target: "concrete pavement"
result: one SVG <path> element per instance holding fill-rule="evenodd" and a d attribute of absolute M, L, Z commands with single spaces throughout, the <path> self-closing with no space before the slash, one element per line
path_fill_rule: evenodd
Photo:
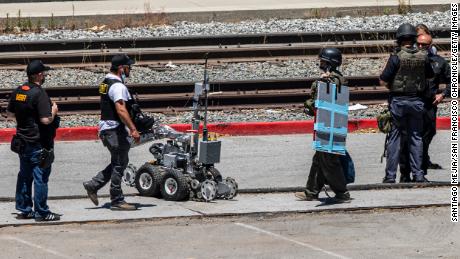
<path fill-rule="evenodd" d="M 233 215 L 238 216 L 252 214 L 307 212 L 336 211 L 343 211 L 365 209 L 410 207 L 423 206 L 446 206 L 450 204 L 450 188 L 444 187 L 442 188 L 430 188 L 387 190 L 355 191 L 351 193 L 353 199 L 351 203 L 336 204 L 333 198 L 327 198 L 323 192 L 320 196 L 320 201 L 301 201 L 294 197 L 293 193 L 249 194 L 242 194 L 231 200 L 216 200 L 210 203 L 189 201 L 185 202 L 172 202 L 154 198 L 137 196 L 127 198 L 128 202 L 136 204 L 140 208 L 136 211 L 128 211 L 122 212 L 109 210 L 110 199 L 100 199 L 101 206 L 95 207 L 89 199 L 51 200 L 49 204 L 51 211 L 64 214 L 58 224 L 67 223 L 118 221 L 180 217 L 208 217 Z M 11 214 L 15 211 L 13 202 L 0 202 L 0 227 L 12 225 L 36 224 L 35 220 L 18 220 Z M 447 220 L 450 215 L 445 215 Z"/>
<path fill-rule="evenodd" d="M 352 203 L 338 204 L 321 192 L 320 201 L 300 201 L 291 193 L 241 194 L 231 200 L 217 200 L 209 203 L 189 201 L 185 202 L 171 202 L 149 197 L 131 196 L 125 199 L 137 205 L 139 210 L 123 212 L 109 210 L 109 198 L 100 198 L 101 206 L 95 207 L 88 198 L 49 200 L 51 211 L 63 214 L 61 221 L 36 224 L 35 220 L 16 220 L 14 202 L 0 201 L 0 257 L 5 258 L 227 258 L 413 258 L 427 257 L 458 258 L 459 226 L 450 223 L 450 187 L 430 188 L 396 189 L 352 191 Z M 243 188 L 300 186 L 304 184 L 313 151 L 310 147 L 311 135 L 286 135 L 282 136 L 236 137 L 222 138 L 224 148 L 222 162 L 219 166 L 223 174 L 237 178 Z M 82 195 L 81 181 L 87 179 L 108 162 L 108 154 L 98 141 L 86 142 L 60 142 L 56 144 L 57 159 L 50 183 L 50 194 L 55 195 Z M 348 145 L 356 163 L 358 184 L 377 182 L 381 179 L 383 166 L 379 160 L 383 138 L 382 134 L 350 134 Z M 0 145 L 1 194 L 7 197 L 13 196 L 17 166 L 17 157 L 8 150 L 8 145 Z M 433 160 L 446 166 L 449 162 L 448 131 L 440 131 L 436 137 L 432 151 Z M 131 161 L 138 165 L 149 159 L 147 152 L 149 144 L 132 150 Z M 448 170 L 430 172 L 430 179 L 448 180 Z M 124 188 L 127 192 L 136 193 L 133 188 Z M 101 193 L 107 193 L 106 187 Z"/>
<path fill-rule="evenodd" d="M 229 176 L 233 177 L 238 181 L 240 189 L 257 188 L 273 188 L 300 187 L 305 185 L 314 152 L 311 148 L 312 135 L 301 135 L 226 137 L 221 138 L 222 142 L 222 152 L 221 163 L 216 165 L 224 177 Z M 56 147 L 56 157 L 49 183 L 49 196 L 60 196 L 87 195 L 80 184 L 95 175 L 98 170 L 102 170 L 109 162 L 109 153 L 99 141 L 84 141 L 80 142 L 57 142 Z M 384 134 L 361 134 L 355 133 L 349 135 L 347 146 L 351 155 L 354 160 L 357 173 L 355 184 L 367 184 L 380 183 L 384 175 L 385 162 L 380 164 L 380 157 L 383 151 Z M 0 148 L 0 198 L 10 198 L 14 197 L 16 179 L 19 166 L 18 156 L 9 150 L 9 145 L 3 144 Z M 438 131 L 430 148 L 431 159 L 448 169 L 450 163 L 449 131 Z M 148 144 L 130 150 L 130 161 L 138 168 L 144 163 L 153 157 L 148 151 L 150 145 Z M 430 170 L 428 178 L 433 181 L 450 181 L 450 174 L 448 170 Z M 125 193 L 138 193 L 135 188 L 123 186 Z M 108 186 L 99 191 L 103 194 L 108 194 Z"/>
<path fill-rule="evenodd" d="M 458 258 L 458 249 L 460 237 L 460 225 L 450 223 L 447 218 L 449 208 L 420 208 L 411 210 L 381 210 L 355 213 L 307 214 L 296 214 L 268 216 L 261 215 L 246 217 L 183 219 L 185 218 L 123 223 L 91 224 L 76 224 L 57 226 L 39 226 L 2 228 L 0 234 L 0 253 L 2 258 L 54 259 L 59 258 L 90 258 L 104 259 L 133 258 L 144 259 L 159 258 L 163 259 L 176 258 L 303 258 L 325 259 L 338 258 Z"/>
<path fill-rule="evenodd" d="M 48 20 L 53 14 L 55 23 L 60 18 L 66 18 L 71 19 L 73 23 L 78 23 L 77 20 L 81 18 L 81 23 L 87 23 L 92 19 L 106 24 L 111 21 L 116 23 L 115 19 L 109 20 L 110 16 L 116 15 L 136 21 L 149 18 L 158 15 L 170 22 L 181 20 L 204 22 L 209 21 L 235 21 L 245 19 L 266 19 L 274 17 L 287 18 L 295 18 L 355 15 L 382 15 L 386 12 L 396 13 L 400 1 L 394 0 L 368 1 L 349 1 L 331 0 L 326 2 L 320 1 L 289 0 L 281 2 L 273 0 L 254 0 L 250 1 L 236 0 L 232 1 L 210 0 L 193 1 L 189 0 L 132 0 L 128 1 L 112 0 L 104 1 L 66 1 L 58 2 L 10 3 L 0 4 L 0 18 L 5 18 L 8 13 L 10 18 L 18 16 L 19 9 L 22 17 L 40 17 Z M 411 0 L 410 4 L 413 11 L 423 11 L 446 10 L 451 1 L 441 0 L 433 4 L 433 1 L 425 0 Z"/>
<path fill-rule="evenodd" d="M 22 17 L 48 17 L 52 13 L 56 16 L 75 16 L 96 15 L 119 14 L 143 14 L 149 11 L 153 12 L 174 13 L 211 12 L 225 11 L 262 10 L 297 9 L 320 8 L 352 8 L 368 6 L 398 6 L 399 1 L 395 0 L 369 1 L 360 1 L 356 0 L 350 1 L 331 0 L 326 2 L 317 1 L 289 0 L 281 2 L 272 0 L 257 0 L 247 1 L 241 0 L 227 1 L 205 0 L 196 1 L 188 0 L 132 0 L 128 1 L 112 0 L 106 0 L 104 1 L 63 1 L 58 3 L 54 2 L 12 3 L 6 3 L 0 4 L 0 11 L 3 18 L 7 12 L 14 17 L 20 9 Z M 431 5 L 434 1 L 424 0 L 412 0 L 410 5 Z M 436 4 L 450 4 L 451 1 L 439 0 Z"/>

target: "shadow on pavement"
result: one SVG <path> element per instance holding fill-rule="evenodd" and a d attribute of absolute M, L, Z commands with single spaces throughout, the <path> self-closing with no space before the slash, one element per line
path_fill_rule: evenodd
<path fill-rule="evenodd" d="M 348 202 L 340 202 L 336 199 L 332 197 L 327 197 L 329 198 L 319 198 L 319 201 L 322 203 L 318 205 L 316 205 L 316 207 L 320 207 L 333 205 L 338 204 L 348 203 L 352 202 L 353 198 Z"/>
<path fill-rule="evenodd" d="M 149 204 L 133 203 L 129 203 L 133 205 L 137 208 L 138 211 L 140 208 L 153 207 L 158 206 L 154 204 Z M 96 209 L 110 209 L 111 205 L 110 201 L 104 204 L 104 205 L 96 207 L 86 208 L 85 209 L 93 210 Z"/>

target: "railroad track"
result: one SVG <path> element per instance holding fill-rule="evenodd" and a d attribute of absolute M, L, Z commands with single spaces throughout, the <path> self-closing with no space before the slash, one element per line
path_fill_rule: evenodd
<path fill-rule="evenodd" d="M 55 51 L 85 49 L 114 49 L 168 47 L 178 47 L 226 45 L 263 44 L 296 43 L 321 42 L 364 41 L 362 40 L 395 40 L 395 33 L 393 30 L 382 30 L 378 31 L 356 31 L 334 32 L 310 32 L 288 33 L 240 34 L 210 36 L 192 36 L 176 37 L 172 36 L 137 38 L 106 38 L 75 40 L 58 40 L 36 41 L 16 41 L 0 42 L 0 52 L 46 51 Z M 450 38 L 450 28 L 445 28 L 439 28 L 431 31 L 435 38 Z"/>
<path fill-rule="evenodd" d="M 210 59 L 267 58 L 289 56 L 316 56 L 320 49 L 326 46 L 332 46 L 341 49 L 344 54 L 375 54 L 392 52 L 394 45 L 394 32 L 386 31 L 371 31 L 367 32 L 340 32 L 318 33 L 281 33 L 246 35 L 241 35 L 174 37 L 140 38 L 134 39 L 108 39 L 56 41 L 22 42 L 0 42 L 0 66 L 23 65 L 34 59 L 40 59 L 49 64 L 67 64 L 108 63 L 114 54 L 125 53 L 134 57 L 140 62 L 151 61 L 188 60 L 201 60 L 207 52 Z M 440 51 L 450 51 L 450 29 L 442 28 L 434 31 L 435 37 L 435 44 Z"/>
<path fill-rule="evenodd" d="M 209 108 L 215 110 L 245 108 L 286 107 L 297 107 L 305 101 L 310 92 L 310 85 L 316 79 L 310 78 L 292 79 L 254 80 L 242 81 L 218 81 L 210 82 L 211 92 L 209 99 Z M 189 110 L 191 106 L 194 86 L 194 82 L 174 82 L 172 83 L 145 84 L 129 85 L 130 92 L 137 93 L 142 107 L 147 110 L 163 112 L 170 111 Z M 99 113 L 99 98 L 97 86 L 77 86 L 75 87 L 59 87 L 47 88 L 48 93 L 52 100 L 57 102 L 61 111 L 68 113 Z M 362 103 L 376 102 L 380 103 L 385 101 L 388 89 L 378 86 L 378 77 L 349 77 L 350 97 L 352 102 L 358 101 Z M 11 92 L 10 89 L 0 89 L 0 103 L 4 108 Z"/>

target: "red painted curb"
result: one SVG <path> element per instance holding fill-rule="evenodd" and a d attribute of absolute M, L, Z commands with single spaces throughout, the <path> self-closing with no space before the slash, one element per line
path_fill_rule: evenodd
<path fill-rule="evenodd" d="M 313 132 L 313 121 L 309 120 L 310 121 L 291 121 L 269 122 L 243 122 L 223 123 L 209 124 L 208 127 L 209 132 L 215 132 L 221 134 L 240 136 L 247 135 L 269 135 L 292 134 L 305 134 Z M 70 141 L 93 140 L 97 140 L 97 127 L 74 127 L 72 128 L 62 128 L 58 129 L 56 139 L 58 141 Z M 348 128 L 349 132 L 351 132 L 363 129 L 377 129 L 377 124 L 376 119 L 362 119 L 358 120 L 353 120 L 349 121 Z M 11 137 L 15 133 L 16 129 L 0 129 L 0 143 L 6 143 L 11 141 Z M 437 119 L 437 129 L 442 130 L 446 130 L 450 129 L 450 117 L 441 117 Z M 190 124 L 172 124 L 171 127 L 179 131 L 184 132 L 191 128 Z"/>

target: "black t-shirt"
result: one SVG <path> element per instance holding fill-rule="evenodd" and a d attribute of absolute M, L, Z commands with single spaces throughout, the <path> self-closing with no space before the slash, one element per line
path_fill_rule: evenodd
<path fill-rule="evenodd" d="M 15 114 L 17 125 L 17 134 L 22 136 L 26 141 L 36 143 L 41 143 L 43 147 L 48 148 L 52 147 L 53 144 L 54 132 L 50 132 L 50 125 L 45 125 L 40 122 L 40 118 L 52 117 L 51 109 L 52 104 L 50 99 L 45 90 L 38 85 L 31 83 L 26 83 L 16 89 L 12 92 L 7 110 Z"/>
<path fill-rule="evenodd" d="M 433 95 L 437 93 L 439 89 L 439 85 L 443 83 L 446 84 L 446 88 L 444 89 L 443 93 L 446 97 L 450 97 L 451 93 L 451 71 L 449 63 L 442 57 L 438 55 L 436 55 L 430 54 L 429 56 L 433 69 L 435 76 L 431 81 L 430 79 L 430 88 L 431 92 Z"/>

